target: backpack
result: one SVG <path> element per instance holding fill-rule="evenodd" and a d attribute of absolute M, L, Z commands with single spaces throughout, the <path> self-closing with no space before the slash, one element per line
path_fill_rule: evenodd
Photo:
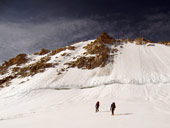
<path fill-rule="evenodd" d="M 111 108 L 116 108 L 116 106 L 114 102 L 113 102 L 111 106 Z"/>
<path fill-rule="evenodd" d="M 96 107 L 99 107 L 99 100 L 96 104 Z"/>

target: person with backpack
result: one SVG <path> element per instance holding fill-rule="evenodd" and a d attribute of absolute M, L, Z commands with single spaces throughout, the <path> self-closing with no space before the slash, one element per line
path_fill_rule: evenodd
<path fill-rule="evenodd" d="M 96 110 L 96 112 L 99 112 L 99 108 L 100 104 L 98 100 L 95 106 Z"/>
<path fill-rule="evenodd" d="M 112 113 L 112 116 L 114 116 L 114 111 L 116 107 L 115 103 L 114 101 L 111 105 L 110 109 Z"/>

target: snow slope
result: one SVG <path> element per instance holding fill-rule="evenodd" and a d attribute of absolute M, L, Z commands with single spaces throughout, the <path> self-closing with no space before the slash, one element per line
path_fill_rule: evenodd
<path fill-rule="evenodd" d="M 170 124 L 170 94 L 169 96 L 170 89 L 169 85 L 141 85 L 143 86 L 135 85 L 127 85 L 117 84 L 115 85 L 104 85 L 99 87 L 84 89 L 59 90 L 49 89 L 41 89 L 33 90 L 29 92 L 25 93 L 19 93 L 10 97 L 1 97 L 0 104 L 0 126 L 3 128 L 20 128 L 24 127 L 29 128 L 48 128 L 46 127 L 54 128 L 56 127 L 65 128 L 69 127 L 74 128 L 80 128 L 78 127 L 87 128 L 87 127 L 92 128 L 96 127 L 103 128 L 107 127 L 109 128 L 113 127 L 122 128 L 126 127 L 137 128 L 135 127 L 142 128 L 169 128 Z M 114 117 L 110 114 L 109 108 L 112 101 L 115 101 L 117 106 Z M 97 100 L 101 101 L 100 102 L 100 113 L 95 113 L 94 105 Z"/>
<path fill-rule="evenodd" d="M 53 56 L 49 62 L 61 62 L 55 68 L 48 68 L 45 72 L 36 74 L 35 76 L 22 78 L 17 78 L 12 80 L 9 87 L 6 87 L 0 90 L 0 128 L 48 128 L 46 127 L 54 128 L 58 127 L 63 128 L 71 127 L 72 128 L 94 128 L 96 127 L 101 128 L 110 127 L 122 128 L 126 127 L 135 128 L 170 128 L 170 47 L 156 43 L 155 46 L 139 45 L 132 43 L 123 44 L 123 48 L 113 45 L 108 45 L 108 47 L 118 49 L 117 55 L 109 57 L 110 60 L 114 59 L 113 63 L 109 62 L 105 67 L 99 67 L 92 70 L 73 68 L 71 68 L 59 75 L 57 75 L 57 71 L 55 71 L 65 67 L 64 63 L 71 61 L 74 57 L 84 55 L 82 54 L 86 51 L 82 48 L 93 40 L 73 44 L 77 48 L 73 51 L 67 50 Z M 110 114 L 110 105 L 114 100 L 116 103 L 116 113 L 113 118 Z M 95 113 L 94 108 L 95 103 L 98 99 L 101 104 L 99 113 Z M 29 55 L 30 59 L 37 61 L 44 56 Z M 61 56 L 64 52 L 71 55 L 69 56 Z M 1 76 L 2 79 L 5 76 Z"/>
<path fill-rule="evenodd" d="M 36 83 L 35 81 L 39 81 L 43 79 L 47 79 L 45 85 L 41 85 L 41 87 L 48 86 L 54 87 L 69 88 L 78 88 L 92 86 L 97 86 L 105 84 L 117 83 L 128 84 L 147 84 L 152 83 L 156 84 L 163 83 L 170 83 L 170 47 L 163 45 L 159 44 L 155 44 L 155 46 L 139 45 L 132 43 L 123 44 L 123 49 L 118 46 L 116 48 L 119 50 L 116 56 L 112 57 L 110 55 L 110 60 L 115 59 L 113 63 L 109 62 L 105 67 L 99 67 L 92 70 L 88 70 L 75 68 L 70 68 L 66 70 L 69 70 L 64 72 L 60 75 L 57 75 L 57 70 L 68 67 L 64 63 L 68 62 L 73 60 L 73 58 L 78 56 L 82 56 L 85 51 L 83 48 L 85 46 L 93 40 L 89 40 L 91 41 L 82 42 L 72 45 L 77 48 L 73 51 L 67 50 L 60 53 L 51 57 L 51 60 L 48 62 L 61 62 L 54 68 L 47 69 L 45 73 L 41 73 L 31 78 L 30 86 L 31 84 L 34 88 Z M 32 60 L 38 60 L 43 57 L 36 56 L 30 55 Z M 64 53 L 70 54 L 70 56 L 60 56 Z M 109 48 L 115 48 L 114 45 L 110 45 Z M 13 84 L 17 85 L 16 80 L 14 80 Z M 21 82 L 24 80 L 20 80 L 19 84 Z"/>
<path fill-rule="evenodd" d="M 115 59 L 115 63 L 110 63 L 103 68 L 98 68 L 91 71 L 76 69 L 72 69 L 70 70 L 61 77 L 60 77 L 57 81 L 54 85 L 66 87 L 72 85 L 76 85 L 81 87 L 84 86 L 100 85 L 104 84 L 117 83 L 136 84 L 161 83 L 169 83 L 170 81 L 170 47 L 164 46 L 165 45 L 156 44 L 156 46 L 152 47 L 138 45 L 127 43 L 129 44 L 123 44 L 124 48 L 118 48 L 119 50 L 118 54 Z"/>

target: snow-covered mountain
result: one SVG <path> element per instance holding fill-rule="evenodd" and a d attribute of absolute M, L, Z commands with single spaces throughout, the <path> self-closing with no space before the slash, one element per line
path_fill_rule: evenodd
<path fill-rule="evenodd" d="M 40 86 L 60 88 L 80 88 L 92 86 L 99 86 L 105 84 L 105 85 L 117 83 L 124 84 L 145 84 L 152 83 L 156 84 L 161 83 L 170 83 L 170 47 L 166 45 L 156 43 L 152 43 L 151 41 L 140 38 L 134 40 L 126 39 L 128 40 L 121 39 L 115 40 L 117 39 L 112 38 L 105 33 L 103 33 L 98 39 L 85 41 L 76 43 L 66 47 L 51 51 L 44 49 L 38 53 L 28 55 L 24 54 L 21 54 L 5 63 L 0 67 L 1 71 L 0 82 L 1 87 L 23 84 L 23 85 L 29 83 L 34 87 L 37 86 L 31 83 L 35 83 L 45 80 L 44 84 Z"/>
<path fill-rule="evenodd" d="M 153 123 L 147 122 L 148 126 L 144 127 L 152 128 L 152 126 L 160 127 L 164 123 L 170 122 L 170 115 L 167 113 L 170 113 L 170 42 L 163 42 L 153 43 L 152 41 L 142 38 L 138 38 L 134 40 L 128 39 L 115 39 L 104 33 L 95 40 L 82 41 L 65 47 L 50 51 L 51 50 L 43 49 L 37 53 L 27 55 L 25 54 L 21 54 L 11 59 L 0 66 L 0 100 L 1 98 L 0 105 L 0 120 L 6 120 L 16 118 L 20 115 L 26 115 L 33 112 L 37 113 L 43 109 L 53 111 L 53 107 L 61 106 L 67 102 L 75 104 L 84 101 L 89 105 L 91 105 L 97 100 L 103 101 L 104 103 L 108 103 L 114 99 L 123 111 L 123 106 L 127 104 L 130 105 L 134 105 L 132 111 L 128 106 L 125 111 L 131 111 L 138 115 L 142 114 L 135 109 L 141 105 L 146 105 L 143 112 L 152 116 L 141 115 Z M 158 112 L 160 117 L 155 119 L 151 112 Z M 166 119 L 155 125 L 153 124 L 161 118 Z M 132 119 L 137 119 L 138 124 L 142 119 L 136 116 Z M 120 120 L 118 120 L 118 128 L 123 127 Z M 30 127 L 36 127 L 36 125 L 26 124 Z M 67 125 L 59 124 L 63 127 L 67 127 Z M 170 124 L 166 125 L 163 126 L 168 128 Z M 100 127 L 104 127 L 103 123 L 101 123 Z M 88 127 L 98 126 L 99 125 L 93 125 Z M 139 124 L 130 127 L 137 127 Z M 2 123 L 4 127 L 7 123 Z M 89 113 L 85 116 L 88 118 Z M 131 103 L 128 101 L 136 101 Z M 105 107 L 102 108 L 105 112 Z M 26 123 L 20 126 L 25 126 Z M 128 123 L 129 128 L 131 123 Z M 99 121 L 97 118 L 95 121 Z M 83 126 L 79 125 L 77 126 L 81 127 Z M 105 119 L 104 123 L 107 122 Z"/>

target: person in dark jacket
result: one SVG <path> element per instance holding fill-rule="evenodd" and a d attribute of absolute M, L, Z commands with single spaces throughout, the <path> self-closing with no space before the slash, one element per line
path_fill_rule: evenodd
<path fill-rule="evenodd" d="M 114 111 L 116 107 L 116 106 L 114 101 L 111 105 L 110 109 L 112 113 L 113 117 L 114 115 Z"/>
<path fill-rule="evenodd" d="M 99 108 L 100 104 L 98 100 L 95 106 L 96 110 L 96 112 L 99 112 Z"/>

